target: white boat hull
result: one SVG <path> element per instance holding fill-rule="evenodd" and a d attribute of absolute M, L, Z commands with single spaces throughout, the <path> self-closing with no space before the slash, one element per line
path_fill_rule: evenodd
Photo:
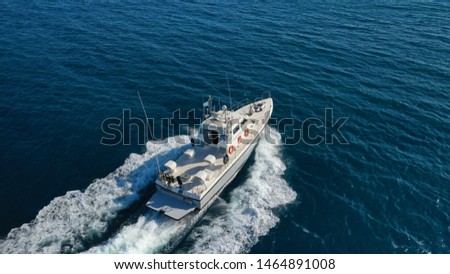
<path fill-rule="evenodd" d="M 233 180 L 245 164 L 248 159 L 255 148 L 259 139 L 260 135 L 259 133 L 251 145 L 250 143 L 247 148 L 222 176 L 216 184 L 208 192 L 201 200 L 188 199 L 180 195 L 175 194 L 157 185 L 157 192 L 153 194 L 153 195 L 147 203 L 147 206 L 152 209 L 160 212 L 175 220 L 179 220 L 198 209 L 202 209 L 210 206 L 217 198 L 220 194 Z"/>
<path fill-rule="evenodd" d="M 227 153 L 224 158 L 224 163 L 218 163 L 215 157 L 211 156 L 211 147 L 198 147 L 195 151 L 191 150 L 187 155 L 177 160 L 180 165 L 179 170 L 176 162 L 166 163 L 171 170 L 169 181 L 163 177 L 156 182 L 157 190 L 147 203 L 148 207 L 165 215 L 175 220 L 179 220 L 189 215 L 205 211 L 217 198 L 236 176 L 245 164 L 255 148 L 260 137 L 272 113 L 272 99 L 266 99 L 267 105 L 270 107 L 263 117 L 261 114 L 254 114 L 259 117 L 258 123 L 254 124 L 256 120 L 249 122 L 245 134 L 245 140 L 251 143 L 242 142 L 244 138 L 244 131 L 239 131 L 239 127 L 233 131 L 239 137 L 231 141 L 233 145 L 228 145 Z M 207 172 L 198 170 L 207 170 L 212 169 L 216 176 L 212 178 L 207 176 Z M 192 180 L 193 177 L 201 178 L 202 184 Z M 190 176 L 182 176 L 192 171 L 189 170 L 194 170 Z M 250 133 L 248 128 L 256 129 Z M 180 186 L 176 185 L 175 176 Z M 243 119 L 242 124 L 249 120 Z M 216 153 L 220 157 L 224 154 Z M 197 157 L 195 160 L 191 157 Z"/>

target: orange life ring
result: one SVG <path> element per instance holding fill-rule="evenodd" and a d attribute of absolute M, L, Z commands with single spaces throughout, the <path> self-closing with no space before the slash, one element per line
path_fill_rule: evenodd
<path fill-rule="evenodd" d="M 246 130 L 245 128 L 244 135 L 246 138 L 249 134 L 249 130 L 247 129 Z"/>
<path fill-rule="evenodd" d="M 231 145 L 228 150 L 228 153 L 231 154 L 233 153 L 235 149 L 233 145 Z"/>

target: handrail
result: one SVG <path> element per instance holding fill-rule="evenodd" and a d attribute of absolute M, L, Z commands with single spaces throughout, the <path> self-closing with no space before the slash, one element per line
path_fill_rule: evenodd
<path fill-rule="evenodd" d="M 247 98 L 245 98 L 229 107 L 229 110 L 234 111 L 250 103 L 250 100 Z M 272 97 L 270 91 L 264 91 L 260 97 L 256 97 L 253 101 L 254 102 Z M 219 106 L 219 111 L 221 108 L 221 106 Z M 220 103 L 220 100 L 219 101 Z"/>
<path fill-rule="evenodd" d="M 270 91 L 266 91 L 262 93 L 261 97 L 259 97 L 255 98 L 254 102 L 261 100 L 267 99 L 272 97 L 271 94 L 271 92 Z"/>
<path fill-rule="evenodd" d="M 248 104 L 248 100 L 249 102 L 248 98 L 246 98 L 242 100 L 233 105 L 232 109 L 230 106 L 230 108 L 234 111 Z"/>

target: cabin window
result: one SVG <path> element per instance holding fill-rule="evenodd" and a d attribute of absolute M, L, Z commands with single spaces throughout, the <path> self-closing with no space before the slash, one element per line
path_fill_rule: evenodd
<path fill-rule="evenodd" d="M 216 131 L 210 131 L 210 137 L 213 144 L 218 144 L 219 140 L 219 133 Z"/>
<path fill-rule="evenodd" d="M 233 135 L 237 133 L 236 132 L 240 129 L 240 127 L 238 124 L 237 126 L 233 128 Z"/>
<path fill-rule="evenodd" d="M 247 122 L 247 119 L 244 118 L 240 123 L 241 127 Z"/>
<path fill-rule="evenodd" d="M 206 134 L 204 134 L 204 140 L 206 144 L 217 144 L 219 143 L 219 139 L 220 135 L 218 131 L 212 130 L 205 130 Z"/>

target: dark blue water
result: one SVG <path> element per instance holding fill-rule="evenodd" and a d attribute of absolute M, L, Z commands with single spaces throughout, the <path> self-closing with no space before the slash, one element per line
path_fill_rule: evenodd
<path fill-rule="evenodd" d="M 1 253 L 70 252 L 205 252 L 298 253 L 450 253 L 450 6 L 449 2 L 405 3 L 282 3 L 252 2 L 227 3 L 211 1 L 192 2 L 100 1 L 35 1 L 31 3 L 0 2 L 0 219 Z M 180 107 L 184 112 L 198 107 L 209 93 L 226 99 L 227 93 L 226 74 L 235 100 L 260 96 L 263 91 L 270 91 L 275 102 L 274 119 L 293 118 L 295 123 L 283 130 L 274 125 L 277 146 L 262 141 L 243 170 L 204 217 L 181 242 L 176 238 L 190 227 L 164 221 L 140 205 L 156 175 L 155 154 L 163 161 L 178 156 L 187 147 L 170 141 L 160 144 L 139 145 L 132 135 L 131 145 L 104 146 L 99 143 L 102 137 L 101 122 L 108 117 L 121 117 L 123 109 L 131 109 L 133 116 L 144 118 L 136 93 L 140 91 L 149 114 L 158 121 Z M 340 130 L 349 143 L 308 145 L 303 142 L 293 145 L 284 144 L 309 116 L 324 120 L 325 108 L 332 108 L 334 117 L 350 117 Z M 313 133 L 324 134 L 323 127 Z"/>

